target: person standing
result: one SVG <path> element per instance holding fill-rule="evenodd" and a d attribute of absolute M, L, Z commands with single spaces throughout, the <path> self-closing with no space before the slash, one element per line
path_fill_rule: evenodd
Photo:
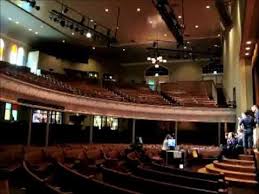
<path fill-rule="evenodd" d="M 253 129 L 255 124 L 254 121 L 253 117 L 249 115 L 248 110 L 246 113 L 242 113 L 239 121 L 239 125 L 243 127 L 243 132 L 244 132 L 243 136 L 243 140 L 244 154 L 252 154 L 252 150 L 251 150 L 253 146 Z"/>
<path fill-rule="evenodd" d="M 257 141 L 259 138 L 259 110 L 258 106 L 254 105 L 251 107 L 251 109 L 254 114 L 254 118 L 256 126 L 255 127 L 253 131 L 253 138 L 254 142 L 258 142 Z"/>

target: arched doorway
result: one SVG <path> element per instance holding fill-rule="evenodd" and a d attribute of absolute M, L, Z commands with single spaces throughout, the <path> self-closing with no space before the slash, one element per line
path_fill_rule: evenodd
<path fill-rule="evenodd" d="M 169 81 L 169 73 L 168 69 L 164 66 L 158 65 L 160 66 L 149 66 L 145 71 L 145 80 L 146 82 L 149 86 L 151 90 L 155 90 L 160 91 L 160 83 L 165 83 Z"/>

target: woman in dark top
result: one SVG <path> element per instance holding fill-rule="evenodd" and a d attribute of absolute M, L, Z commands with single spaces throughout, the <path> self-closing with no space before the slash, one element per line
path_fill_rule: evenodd
<path fill-rule="evenodd" d="M 248 112 L 244 113 L 243 112 L 240 120 L 239 122 L 239 125 L 243 127 L 243 133 L 244 131 L 243 140 L 244 153 L 247 154 L 251 154 L 252 150 L 251 150 L 253 146 L 253 129 L 255 124 L 254 119 L 253 117 L 248 114 Z"/>

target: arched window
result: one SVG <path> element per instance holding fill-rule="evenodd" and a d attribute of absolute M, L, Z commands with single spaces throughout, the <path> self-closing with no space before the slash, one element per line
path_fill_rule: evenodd
<path fill-rule="evenodd" d="M 17 60 L 17 47 L 14 43 L 14 45 L 12 45 L 9 56 L 9 62 L 12 64 L 16 64 Z"/>
<path fill-rule="evenodd" d="M 2 39 L 0 39 L 0 61 L 3 61 L 4 47 L 5 47 L 4 42 L 4 40 Z"/>
<path fill-rule="evenodd" d="M 19 66 L 23 66 L 24 64 L 24 49 L 21 47 L 19 47 L 18 51 L 17 60 L 16 64 Z"/>

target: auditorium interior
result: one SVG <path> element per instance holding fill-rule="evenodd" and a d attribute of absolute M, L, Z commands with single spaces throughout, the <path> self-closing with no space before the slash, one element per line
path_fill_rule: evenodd
<path fill-rule="evenodd" d="M 155 194 L 165 192 L 180 194 L 259 194 L 259 117 L 259 85 L 259 0 L 0 0 L 0 194 L 71 194 L 102 193 L 123 194 L 136 193 Z M 251 118 L 251 131 L 248 139 L 247 125 L 240 122 L 244 118 Z"/>

